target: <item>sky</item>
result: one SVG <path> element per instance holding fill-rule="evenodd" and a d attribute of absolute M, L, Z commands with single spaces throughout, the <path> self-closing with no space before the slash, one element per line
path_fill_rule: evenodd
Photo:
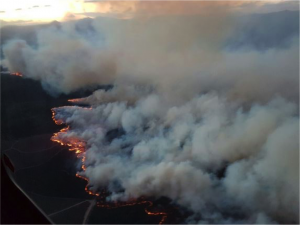
<path fill-rule="evenodd" d="M 18 24 L 16 25 L 48 22 L 55 20 L 60 21 L 90 17 L 116 15 L 121 16 L 126 13 L 134 11 L 136 3 L 143 2 L 141 1 L 94 1 L 72 0 L 26 0 L 22 1 L 18 0 L 2 0 L 0 7 L 0 16 L 1 26 L 12 24 Z M 257 12 L 260 13 L 284 10 L 297 10 L 299 6 L 296 1 L 269 0 L 261 1 L 250 1 L 242 0 L 240 1 L 230 1 L 229 3 L 225 1 L 218 1 L 218 4 L 232 4 L 234 9 L 238 11 L 249 13 Z"/>
<path fill-rule="evenodd" d="M 24 1 L 14 0 L 5 1 L 5 0 L 1 2 L 0 11 L 0 19 L 6 22 L 24 23 L 29 22 L 46 22 L 56 20 L 62 20 L 66 13 L 70 11 L 73 11 L 72 6 L 76 3 L 75 1 L 61 0 L 28 0 Z"/>

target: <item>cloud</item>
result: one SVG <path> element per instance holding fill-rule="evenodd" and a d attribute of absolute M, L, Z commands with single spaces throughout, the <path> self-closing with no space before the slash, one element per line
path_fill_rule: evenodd
<path fill-rule="evenodd" d="M 245 9 L 244 7 L 245 12 L 252 13 L 266 13 L 277 12 L 285 10 L 291 10 L 298 11 L 299 9 L 299 2 L 297 1 L 284 1 L 286 0 L 280 1 L 281 0 L 277 1 L 276 0 L 274 1 L 264 1 L 254 2 L 251 8 L 251 5 L 245 5 Z M 256 4 L 256 8 L 255 6 Z"/>
<path fill-rule="evenodd" d="M 18 20 L 10 21 L 0 20 L 0 27 L 1 29 L 6 26 L 11 26 L 23 24 L 23 25 L 25 24 L 28 25 L 26 24 L 31 24 L 34 22 L 31 20 Z M 5 36 L 5 34 L 0 34 L 3 36 Z"/>
<path fill-rule="evenodd" d="M 112 15 L 121 18 L 131 17 L 139 15 L 147 16 L 160 15 L 168 13 L 171 14 L 196 14 L 200 12 L 205 13 L 206 9 L 216 6 L 216 10 L 221 5 L 225 9 L 243 14 L 258 13 L 267 13 L 285 10 L 298 10 L 299 6 L 299 1 L 250 1 L 245 0 L 241 1 L 195 1 L 191 2 L 187 1 L 155 1 L 154 3 L 149 1 L 87 1 L 79 2 L 80 8 L 81 10 L 75 12 L 90 15 L 93 13 L 97 15 L 105 14 L 105 16 L 110 16 Z M 193 7 L 189 6 L 193 5 Z"/>
<path fill-rule="evenodd" d="M 96 2 L 100 2 L 96 0 L 86 0 L 83 2 L 87 3 Z"/>

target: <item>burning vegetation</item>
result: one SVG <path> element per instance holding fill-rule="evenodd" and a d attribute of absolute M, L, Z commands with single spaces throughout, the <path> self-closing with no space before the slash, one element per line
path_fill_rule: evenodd
<path fill-rule="evenodd" d="M 81 98 L 77 98 L 75 99 L 69 99 L 68 102 L 75 103 L 81 102 L 83 100 Z"/>
<path fill-rule="evenodd" d="M 146 214 L 152 216 L 161 216 L 161 220 L 160 220 L 159 224 L 163 224 L 166 220 L 168 216 L 168 212 L 160 211 L 153 209 L 153 202 L 145 199 L 146 198 L 142 197 L 125 202 L 117 201 L 106 201 L 107 197 L 109 197 L 111 193 L 105 189 L 97 192 L 89 189 L 89 180 L 87 177 L 83 176 L 76 172 L 76 177 L 80 178 L 88 182 L 84 190 L 89 194 L 97 197 L 97 202 L 96 206 L 102 208 L 113 209 L 123 207 L 128 207 L 136 205 L 144 205 Z M 56 142 L 63 146 L 67 146 L 69 151 L 75 151 L 77 158 L 81 158 L 81 170 L 84 171 L 86 170 L 86 164 L 85 166 L 86 160 L 85 154 L 86 146 L 86 142 L 78 137 L 68 136 L 67 133 L 70 129 L 70 126 L 62 128 L 59 132 L 53 134 L 50 141 Z M 52 118 L 56 125 L 60 125 L 65 124 L 63 120 L 56 118 L 55 110 L 52 109 Z M 76 102 L 77 99 L 67 100 L 70 102 Z"/>
<path fill-rule="evenodd" d="M 23 75 L 23 74 L 19 72 L 15 72 L 10 74 L 13 76 L 17 76 L 22 77 Z"/>

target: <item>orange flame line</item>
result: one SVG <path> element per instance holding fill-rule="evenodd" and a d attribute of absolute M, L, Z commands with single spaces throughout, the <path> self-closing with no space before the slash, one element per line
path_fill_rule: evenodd
<path fill-rule="evenodd" d="M 67 127 L 63 128 L 58 132 L 53 134 L 51 138 L 52 141 L 60 144 L 64 146 L 68 146 L 69 147 L 69 151 L 74 151 L 78 158 L 80 157 L 81 159 L 82 164 L 81 168 L 84 172 L 86 169 L 85 162 L 86 158 L 84 154 L 85 152 L 85 147 L 86 143 L 83 141 L 79 139 L 73 138 L 69 138 L 65 140 L 59 139 L 59 136 L 68 132 L 70 128 L 68 125 Z M 142 204 L 147 204 L 149 205 L 145 208 L 145 212 L 149 215 L 154 216 L 162 216 L 162 218 L 159 224 L 163 224 L 167 217 L 167 213 L 165 212 L 152 212 L 148 209 L 153 206 L 153 202 L 149 201 L 144 201 L 132 200 L 134 201 L 124 202 L 116 202 L 108 204 L 103 204 L 97 203 L 97 206 L 100 207 L 111 209 L 122 207 L 137 205 Z M 101 194 L 91 191 L 88 187 L 89 179 L 76 173 L 76 177 L 80 178 L 87 181 L 87 186 L 86 184 L 85 190 L 88 194 L 96 196 L 101 198 L 106 194 L 104 192 L 102 197 L 99 195 Z M 60 125 L 64 122 L 61 120 L 57 120 L 55 117 L 55 112 L 52 108 L 52 118 L 55 123 L 55 124 Z"/>
<path fill-rule="evenodd" d="M 83 99 L 79 98 L 75 98 L 77 99 L 69 99 L 68 102 L 79 102 Z"/>
<path fill-rule="evenodd" d="M 143 204 L 147 204 L 149 205 L 145 208 L 145 212 L 149 215 L 153 216 L 157 216 L 161 215 L 162 217 L 162 218 L 159 224 L 163 224 L 167 217 L 167 213 L 165 212 L 152 212 L 148 209 L 153 206 L 153 202 L 149 201 L 135 201 L 133 202 L 115 202 L 111 204 L 101 204 L 97 203 L 97 206 L 100 207 L 109 209 L 113 209 L 123 207 L 138 205 Z"/>
<path fill-rule="evenodd" d="M 11 73 L 11 75 L 16 76 L 22 77 L 23 75 L 19 72 L 14 72 L 16 73 Z"/>
<path fill-rule="evenodd" d="M 57 120 L 55 117 L 55 111 L 52 109 L 51 108 L 52 114 L 52 118 L 56 125 L 60 125 L 64 123 L 63 122 L 62 120 Z"/>

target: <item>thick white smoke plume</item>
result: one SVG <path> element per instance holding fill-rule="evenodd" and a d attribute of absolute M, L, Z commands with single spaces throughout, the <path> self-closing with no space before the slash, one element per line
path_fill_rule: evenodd
<path fill-rule="evenodd" d="M 152 18 L 142 21 L 136 19 L 128 20 L 108 19 L 100 18 L 93 21 L 92 34 L 86 33 L 84 37 L 76 31 L 75 24 L 67 24 L 58 29 L 54 27 L 40 31 L 38 35 L 38 48 L 32 47 L 21 40 L 17 40 L 8 44 L 4 49 L 4 54 L 7 59 L 9 69 L 13 71 L 20 71 L 28 77 L 39 80 L 52 92 L 62 92 L 67 93 L 97 83 L 111 83 L 117 80 L 134 80 L 134 82 L 144 82 L 169 86 L 172 80 L 183 81 L 188 77 L 194 76 L 199 69 L 206 64 L 210 64 L 221 56 L 216 53 L 220 45 L 218 40 L 226 27 L 214 25 L 214 23 L 225 23 L 226 18 L 214 18 L 210 16 L 203 16 L 203 19 L 195 16 L 170 16 L 166 18 L 162 17 Z M 201 35 L 203 30 L 207 30 L 207 26 L 211 26 L 207 35 Z M 158 71 L 164 71 L 164 76 Z M 183 71 L 183 67 L 189 69 Z M 214 20 L 211 25 L 210 20 Z"/>
<path fill-rule="evenodd" d="M 201 213 L 202 222 L 208 223 L 215 222 L 220 223 L 225 221 L 230 222 L 265 223 L 269 221 L 294 222 L 298 220 L 299 161 L 298 126 L 297 105 L 278 97 L 264 105 L 254 104 L 247 110 L 238 104 L 229 101 L 213 92 L 198 96 L 183 104 L 173 105 L 156 92 L 139 98 L 133 103 L 130 94 L 116 98 L 116 93 L 122 93 L 117 87 L 108 92 L 98 91 L 92 96 L 81 101 L 85 103 L 91 102 L 92 109 L 77 107 L 56 108 L 57 118 L 71 125 L 71 131 L 58 137 L 62 140 L 74 138 L 87 141 L 86 162 L 86 170 L 78 174 L 88 177 L 91 190 L 108 187 L 112 193 L 111 200 L 127 200 L 143 196 L 167 196 L 179 204 L 187 207 L 196 213 Z M 229 211 L 235 207 L 241 207 L 242 220 L 236 221 L 234 212 Z M 227 166 L 225 178 L 219 178 L 213 174 Z M 115 132 L 115 138 L 107 138 L 112 131 Z M 223 212 L 227 212 L 229 218 L 223 218 Z"/>
<path fill-rule="evenodd" d="M 80 175 L 88 178 L 90 189 L 96 191 L 105 187 L 112 193 L 108 200 L 128 200 L 143 196 L 158 197 L 165 196 L 194 213 L 186 222 L 199 223 L 299 223 L 299 87 L 298 68 L 299 64 L 298 37 L 290 40 L 291 44 L 287 48 L 263 50 L 226 51 L 223 45 L 234 29 L 236 17 L 228 5 L 218 7 L 218 3 L 204 5 L 204 9 L 188 14 L 187 10 L 176 14 L 168 13 L 154 17 L 140 13 L 127 20 L 101 18 L 80 23 L 72 22 L 38 31 L 37 46 L 30 46 L 23 40 L 10 41 L 4 48 L 6 63 L 11 70 L 22 72 L 25 77 L 40 80 L 46 89 L 53 93 L 68 93 L 83 87 L 98 84 L 114 84 L 113 88 L 107 91 L 99 90 L 89 97 L 81 99 L 77 102 L 92 105 L 89 109 L 77 106 L 56 108 L 56 119 L 70 125 L 70 129 L 56 137 L 61 140 L 76 138 L 86 142 L 85 161 L 86 171 L 78 171 Z M 201 7 L 201 2 L 189 3 L 191 8 Z"/>

